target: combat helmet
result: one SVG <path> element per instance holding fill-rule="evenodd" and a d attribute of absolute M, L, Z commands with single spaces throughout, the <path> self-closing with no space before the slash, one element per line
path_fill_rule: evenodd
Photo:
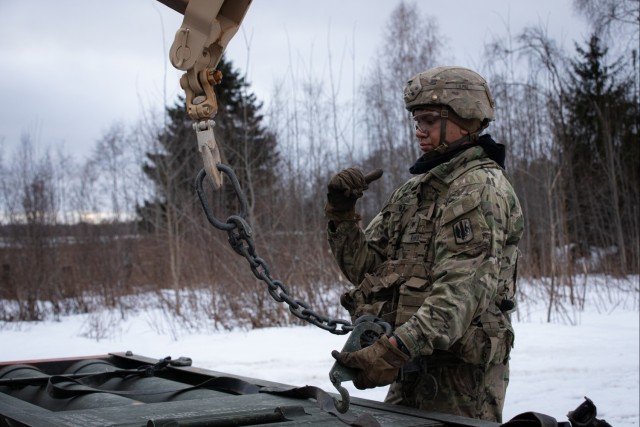
<path fill-rule="evenodd" d="M 408 81 L 404 90 L 404 100 L 407 111 L 412 112 L 419 108 L 423 108 L 440 110 L 440 114 L 442 118 L 441 151 L 446 151 L 452 145 L 444 143 L 444 129 L 446 125 L 446 119 L 450 119 L 470 131 L 469 139 L 476 139 L 478 135 L 495 118 L 495 104 L 486 80 L 477 73 L 469 69 L 457 66 L 444 66 L 427 70 L 412 77 Z M 470 123 L 475 123 L 472 129 Z M 449 116 L 449 110 L 453 113 Z"/>

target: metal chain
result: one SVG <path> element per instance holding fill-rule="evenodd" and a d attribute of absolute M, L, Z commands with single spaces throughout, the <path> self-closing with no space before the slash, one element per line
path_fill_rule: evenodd
<path fill-rule="evenodd" d="M 265 261 L 256 254 L 254 241 L 252 237 L 252 229 L 246 218 L 248 214 L 248 205 L 246 197 L 232 168 L 223 164 L 218 164 L 216 168 L 230 178 L 233 188 L 240 203 L 240 214 L 229 216 L 225 222 L 220 221 L 213 213 L 206 199 L 203 188 L 203 183 L 206 173 L 204 169 L 200 171 L 196 179 L 196 190 L 206 216 L 209 222 L 216 228 L 227 232 L 229 242 L 234 251 L 245 258 L 248 262 L 255 277 L 264 282 L 268 288 L 268 292 L 275 301 L 287 304 L 291 313 L 295 316 L 320 328 L 337 335 L 344 335 L 350 333 L 354 328 L 350 321 L 339 319 L 334 319 L 317 313 L 305 302 L 293 299 L 282 282 L 271 277 L 269 267 Z"/>

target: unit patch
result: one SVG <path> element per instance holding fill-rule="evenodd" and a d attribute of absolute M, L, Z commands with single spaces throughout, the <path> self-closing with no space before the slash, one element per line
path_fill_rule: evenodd
<path fill-rule="evenodd" d="M 453 229 L 455 240 L 457 244 L 462 244 L 470 242 L 473 238 L 473 232 L 470 220 L 468 219 L 462 219 L 453 225 Z"/>

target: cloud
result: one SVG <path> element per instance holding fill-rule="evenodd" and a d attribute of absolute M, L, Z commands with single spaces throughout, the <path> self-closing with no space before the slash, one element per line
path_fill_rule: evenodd
<path fill-rule="evenodd" d="M 9 150 L 20 143 L 21 135 L 35 128 L 41 129 L 38 143 L 49 145 L 65 144 L 70 152 L 80 157 L 87 155 L 104 130 L 117 121 L 133 123 L 145 112 L 153 110 L 160 114 L 165 103 L 172 103 L 181 91 L 178 81 L 180 74 L 168 61 L 169 48 L 183 16 L 154 0 L 135 1 L 125 0 L 21 0 L 0 2 L 0 77 L 0 139 Z M 347 89 L 353 75 L 360 75 L 377 57 L 385 54 L 380 45 L 390 13 L 399 2 L 386 0 L 319 0 L 315 1 L 283 0 L 254 0 L 246 16 L 242 29 L 230 43 L 226 55 L 246 74 L 259 100 L 268 101 L 276 82 L 289 78 L 294 73 L 313 73 L 321 78 L 333 77 L 342 84 L 342 89 L 347 95 L 352 92 Z M 442 32 L 449 41 L 452 59 L 463 65 L 474 67 L 479 64 L 482 45 L 494 34 L 505 34 L 509 26 L 514 33 L 526 24 L 546 23 L 555 32 L 552 36 L 580 35 L 581 27 L 571 13 L 570 2 L 543 0 L 532 2 L 512 2 L 508 0 L 488 0 L 482 3 L 472 0 L 448 2 L 417 2 L 423 12 L 436 16 Z"/>

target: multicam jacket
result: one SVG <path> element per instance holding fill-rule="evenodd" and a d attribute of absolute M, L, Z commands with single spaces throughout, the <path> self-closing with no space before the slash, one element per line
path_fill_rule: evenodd
<path fill-rule="evenodd" d="M 354 222 L 342 222 L 328 233 L 331 249 L 342 271 L 356 287 L 343 295 L 341 301 L 354 319 L 364 314 L 374 314 L 390 322 L 413 357 L 430 355 L 435 352 L 450 354 L 467 363 L 484 364 L 506 362 L 514 338 L 508 314 L 515 309 L 515 284 L 518 253 L 517 245 L 523 232 L 523 217 L 518 200 L 504 170 L 479 147 L 475 146 L 458 153 L 450 160 L 412 178 L 394 192 L 381 211 L 364 231 Z"/>

